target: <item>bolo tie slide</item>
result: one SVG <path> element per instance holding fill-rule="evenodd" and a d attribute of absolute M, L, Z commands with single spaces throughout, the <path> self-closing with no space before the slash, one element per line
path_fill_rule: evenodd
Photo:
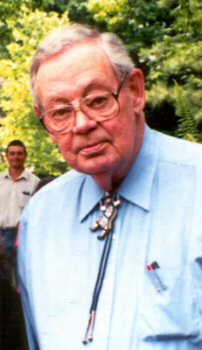
<path fill-rule="evenodd" d="M 113 236 L 113 223 L 115 218 L 117 214 L 117 208 L 121 202 L 119 195 L 106 193 L 104 197 L 100 200 L 100 210 L 103 211 L 103 215 L 96 218 L 96 222 L 91 229 L 93 232 L 100 228 L 102 229 L 101 233 L 96 237 L 100 240 L 105 240 L 105 241 L 100 262 L 96 281 L 93 293 L 92 301 L 90 309 L 89 314 L 87 325 L 84 337 L 82 341 L 83 344 L 87 344 L 88 342 L 93 340 L 93 335 L 97 306 L 104 279 L 111 247 L 112 240 Z"/>

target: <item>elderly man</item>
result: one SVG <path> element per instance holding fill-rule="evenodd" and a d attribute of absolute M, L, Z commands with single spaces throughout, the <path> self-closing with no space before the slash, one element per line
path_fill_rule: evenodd
<path fill-rule="evenodd" d="M 200 168 L 202 158 L 200 146 L 175 139 L 151 130 L 145 124 L 143 110 L 145 101 L 143 76 L 140 70 L 134 67 L 119 38 L 110 33 L 100 34 L 94 29 L 75 24 L 69 25 L 45 39 L 36 51 L 31 68 L 31 82 L 35 100 L 34 106 L 36 114 L 58 146 L 66 161 L 74 169 L 51 183 L 32 198 L 24 211 L 21 223 L 19 258 L 19 268 L 22 299 L 27 327 L 30 349 L 51 350 L 82 349 L 86 346 L 96 350 L 148 350 L 152 349 L 185 350 L 199 349 L 202 345 L 202 258 L 201 215 L 199 210 L 201 197 Z"/>
<path fill-rule="evenodd" d="M 6 157 L 9 164 L 9 169 L 4 173 L 0 174 L 0 233 L 1 237 L 5 238 L 5 242 L 4 247 L 8 254 L 10 259 L 12 260 L 15 253 L 14 245 L 17 231 L 17 223 L 19 222 L 21 213 L 39 181 L 39 178 L 25 169 L 24 164 L 26 160 L 27 155 L 27 151 L 25 146 L 23 142 L 19 140 L 12 140 L 8 145 L 6 151 Z M 5 274 L 10 281 L 12 277 L 12 270 L 10 265 L 9 271 Z"/>

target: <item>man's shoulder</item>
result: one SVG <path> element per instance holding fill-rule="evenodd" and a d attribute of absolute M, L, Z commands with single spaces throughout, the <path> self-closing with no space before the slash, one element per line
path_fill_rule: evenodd
<path fill-rule="evenodd" d="M 3 181 L 8 174 L 8 171 L 3 171 L 5 172 L 0 173 L 0 180 Z"/>
<path fill-rule="evenodd" d="M 23 174 L 29 179 L 31 179 L 37 181 L 35 182 L 40 181 L 40 178 L 38 177 L 30 171 L 26 169 L 23 171 Z"/>
<path fill-rule="evenodd" d="M 6 177 L 5 176 L 8 172 L 9 171 L 5 171 L 1 173 L 0 174 L 0 178 Z"/>
<path fill-rule="evenodd" d="M 72 170 L 69 171 L 60 176 L 53 181 L 50 185 L 52 184 L 53 187 L 58 186 L 56 187 L 66 185 L 68 184 L 73 185 L 74 183 L 77 184 L 81 183 L 86 176 L 87 175 L 78 172 L 72 169 Z"/>
<path fill-rule="evenodd" d="M 80 174 L 73 170 L 71 170 L 64 174 L 53 180 L 38 190 L 30 199 L 27 206 L 26 205 L 27 210 L 33 210 L 37 209 L 46 207 L 47 211 L 49 207 L 58 206 L 65 200 L 68 198 L 69 203 L 73 203 L 74 201 L 78 201 L 79 195 L 85 176 L 84 174 Z"/>
<path fill-rule="evenodd" d="M 197 143 L 188 141 L 171 136 L 161 133 L 157 132 L 160 142 L 160 147 L 159 160 L 161 161 L 177 163 L 183 165 L 191 166 L 200 167 L 202 166 L 202 144 Z"/>
<path fill-rule="evenodd" d="M 47 185 L 40 189 L 40 194 L 45 193 L 50 194 L 48 193 L 57 191 L 56 192 L 60 191 L 63 192 L 64 190 L 64 188 L 69 188 L 73 191 L 74 189 L 79 188 L 83 181 L 86 176 L 87 175 L 79 173 L 74 170 L 71 170 L 66 173 L 58 177 L 52 181 L 47 184 Z"/>

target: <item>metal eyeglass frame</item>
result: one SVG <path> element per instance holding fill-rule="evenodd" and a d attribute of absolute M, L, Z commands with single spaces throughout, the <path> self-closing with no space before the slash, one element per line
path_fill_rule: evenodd
<path fill-rule="evenodd" d="M 118 100 L 119 94 L 124 83 L 127 75 L 128 75 L 128 73 L 124 73 L 118 86 L 116 92 L 110 92 L 113 97 L 114 97 L 117 102 L 118 106 L 118 110 L 116 114 L 111 118 L 113 118 L 117 115 L 120 109 L 119 103 Z M 48 129 L 45 125 L 43 121 L 43 118 L 44 116 L 41 111 L 43 108 L 39 103 L 39 120 L 40 122 L 50 135 L 51 134 L 63 134 L 63 132 L 55 132 L 55 133 L 48 130 Z M 83 99 L 80 99 L 79 102 L 79 109 L 80 107 L 80 101 Z M 74 111 L 76 111 L 75 108 Z M 73 105 L 72 107 L 74 108 Z M 87 116 L 90 118 L 88 115 Z M 65 131 L 64 133 L 66 133 Z"/>

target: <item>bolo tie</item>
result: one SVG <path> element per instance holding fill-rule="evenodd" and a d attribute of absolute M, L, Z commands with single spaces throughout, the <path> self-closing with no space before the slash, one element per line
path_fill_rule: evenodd
<path fill-rule="evenodd" d="M 89 312 L 88 320 L 84 338 L 82 341 L 83 344 L 87 344 L 88 342 L 93 340 L 93 333 L 95 322 L 96 313 L 98 302 L 104 279 L 108 261 L 112 242 L 113 234 L 113 223 L 115 218 L 117 214 L 117 208 L 121 202 L 118 194 L 113 194 L 105 193 L 105 195 L 100 201 L 100 209 L 103 213 L 103 215 L 97 217 L 95 224 L 91 227 L 91 231 L 95 232 L 96 230 L 101 229 L 101 233 L 96 237 L 100 240 L 105 240 L 105 241 L 101 257 L 97 276 L 93 293 L 92 300 Z"/>

